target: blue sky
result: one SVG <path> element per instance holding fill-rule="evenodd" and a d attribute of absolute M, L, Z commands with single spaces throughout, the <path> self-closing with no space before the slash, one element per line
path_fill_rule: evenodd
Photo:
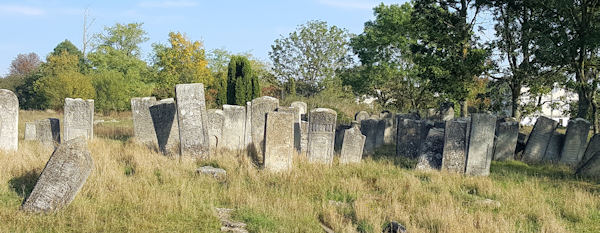
<path fill-rule="evenodd" d="M 333 25 L 348 29 L 352 33 L 361 33 L 365 22 L 374 18 L 372 8 L 382 2 L 371 0 L 316 0 L 294 1 L 287 0 L 251 1 L 161 0 L 140 0 L 106 1 L 94 0 L 82 1 L 26 0 L 22 1 L 0 0 L 0 75 L 6 75 L 11 61 L 20 53 L 35 52 L 43 59 L 57 44 L 66 39 L 72 41 L 76 46 L 81 47 L 84 9 L 88 9 L 88 17 L 95 20 L 89 32 L 96 33 L 101 32 L 105 26 L 111 26 L 117 23 L 142 22 L 150 40 L 142 46 L 145 60 L 149 59 L 152 43 L 165 43 L 169 32 L 174 31 L 185 33 L 189 39 L 203 41 L 206 49 L 224 48 L 234 53 L 249 52 L 260 59 L 267 60 L 270 47 L 274 40 L 294 30 L 298 25 L 310 20 L 323 20 Z M 407 2 L 405 1 L 384 1 L 385 4 Z"/>

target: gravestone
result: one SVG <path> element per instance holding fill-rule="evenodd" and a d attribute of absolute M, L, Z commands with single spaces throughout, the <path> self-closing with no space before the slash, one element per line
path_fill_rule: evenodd
<path fill-rule="evenodd" d="M 59 210 L 69 205 L 75 197 L 78 192 L 85 183 L 87 178 L 93 169 L 93 161 L 84 136 L 76 138 L 59 145 L 50 157 L 30 195 L 24 202 L 21 207 L 22 210 L 32 212 L 47 212 Z"/>
<path fill-rule="evenodd" d="M 196 83 L 192 84 L 177 84 L 175 87 L 176 101 L 178 121 L 180 142 L 180 152 L 181 156 L 187 156 L 205 159 L 209 157 L 210 153 L 210 140 L 208 134 L 208 123 L 205 100 L 204 85 L 200 83 Z"/>
<path fill-rule="evenodd" d="M 251 107 L 252 107 L 251 124 L 251 134 L 254 149 L 257 155 L 262 155 L 264 151 L 264 142 L 265 122 L 267 113 L 275 111 L 279 106 L 279 100 L 276 98 L 268 96 L 264 96 L 252 100 Z M 258 162 L 262 164 L 262 156 L 256 156 L 259 160 Z"/>
<path fill-rule="evenodd" d="M 300 109 L 297 107 L 292 107 L 278 107 L 276 111 L 279 112 L 284 112 L 288 113 L 293 114 L 294 118 L 293 124 L 294 130 L 294 139 L 293 143 L 294 147 L 297 151 L 300 151 L 301 138 L 300 125 L 301 118 L 300 117 Z"/>
<path fill-rule="evenodd" d="M 301 121 L 301 116 L 307 114 L 308 108 L 307 104 L 305 102 L 299 101 L 295 101 L 290 104 L 291 107 L 294 107 L 298 109 L 299 111 L 299 117 Z"/>
<path fill-rule="evenodd" d="M 222 137 L 224 121 L 224 114 L 222 110 L 218 109 L 208 109 L 207 112 L 207 121 L 210 150 L 215 152 L 217 149 L 222 147 Z"/>
<path fill-rule="evenodd" d="M 294 127 L 293 127 L 296 115 L 294 113 L 280 112 L 268 112 L 266 118 L 265 148 L 263 161 L 264 161 L 264 169 L 271 171 L 278 172 L 292 169 L 293 154 L 294 150 L 293 142 L 294 144 Z"/>
<path fill-rule="evenodd" d="M 497 121 L 496 132 L 495 130 L 496 137 L 494 143 L 494 154 L 493 159 L 497 161 L 514 160 L 515 151 L 516 149 L 519 130 L 519 123 L 513 118 Z"/>
<path fill-rule="evenodd" d="M 551 138 L 558 124 L 558 122 L 544 116 L 540 116 L 537 120 L 534 126 L 532 131 L 529 136 L 522 156 L 522 161 L 529 163 L 538 163 L 542 161 Z"/>
<path fill-rule="evenodd" d="M 36 126 L 35 122 L 26 122 L 25 125 L 24 140 L 27 141 L 31 141 L 36 140 Z"/>
<path fill-rule="evenodd" d="M 384 110 L 379 113 L 379 119 L 390 118 L 394 118 L 393 113 L 388 110 Z"/>
<path fill-rule="evenodd" d="M 335 130 L 335 134 L 334 151 L 339 152 L 341 151 L 342 145 L 344 140 L 345 132 L 346 130 L 351 128 L 351 126 L 349 125 L 338 125 Z"/>
<path fill-rule="evenodd" d="M 54 146 L 60 143 L 60 126 L 59 119 L 53 118 L 49 118 L 45 119 L 40 119 L 35 122 L 36 136 L 36 140 L 43 144 L 47 146 Z"/>
<path fill-rule="evenodd" d="M 0 89 L 0 150 L 9 151 L 13 151 L 18 149 L 18 124 L 19 104 L 17 96 L 13 92 L 9 90 L 4 89 Z"/>
<path fill-rule="evenodd" d="M 152 148 L 157 147 L 157 139 L 149 109 L 151 106 L 156 104 L 156 97 L 136 97 L 131 99 L 131 107 L 133 123 L 134 135 L 134 139 L 138 142 L 146 145 Z"/>
<path fill-rule="evenodd" d="M 401 117 L 398 123 L 398 132 L 396 148 L 396 156 L 403 156 L 409 158 L 417 158 L 419 155 L 420 146 L 427 136 L 428 132 L 432 125 L 426 123 L 425 121 L 419 120 L 403 119 Z"/>
<path fill-rule="evenodd" d="M 560 158 L 560 152 L 562 149 L 564 145 L 565 141 L 565 134 L 558 132 L 555 130 L 548 144 L 544 157 L 541 161 L 550 162 L 557 162 Z"/>
<path fill-rule="evenodd" d="M 251 134 L 252 126 L 251 128 L 252 116 L 252 106 L 250 101 L 246 102 L 246 111 L 244 131 L 244 149 L 249 150 L 251 149 L 249 148 L 252 144 L 252 138 Z"/>
<path fill-rule="evenodd" d="M 364 111 L 359 111 L 361 112 L 356 113 L 354 119 L 355 117 L 355 121 L 359 122 L 363 122 L 361 121 L 365 120 L 369 119 L 370 116 L 368 112 Z"/>
<path fill-rule="evenodd" d="M 578 165 L 581 161 L 584 155 L 587 144 L 588 134 L 589 134 L 591 123 L 581 118 L 577 118 L 569 121 L 566 132 L 564 145 L 561 150 L 560 163 L 565 164 L 572 166 Z"/>
<path fill-rule="evenodd" d="M 585 177 L 596 178 L 600 178 L 600 152 L 596 152 L 595 154 L 591 156 L 591 158 L 586 161 L 577 169 L 576 174 L 577 175 Z"/>
<path fill-rule="evenodd" d="M 471 119 L 467 157 L 465 170 L 465 174 L 480 176 L 485 176 L 489 175 L 491 162 L 493 155 L 494 138 L 496 125 L 496 116 L 489 114 L 477 113 L 479 114 L 472 114 Z"/>
<path fill-rule="evenodd" d="M 346 129 L 344 132 L 343 142 L 342 144 L 340 156 L 340 164 L 356 163 L 360 163 L 362 159 L 363 149 L 366 138 L 361 132 L 359 126 L 358 122 L 354 121 L 349 129 Z"/>
<path fill-rule="evenodd" d="M 64 141 L 68 141 L 83 135 L 87 140 L 93 139 L 94 106 L 94 100 L 89 99 L 85 100 L 79 98 L 75 99 L 70 98 L 66 98 L 64 106 L 64 118 L 63 122 L 64 134 L 63 132 Z"/>
<path fill-rule="evenodd" d="M 600 152 L 600 134 L 595 134 L 590 140 L 584 153 L 584 155 L 579 165 L 582 165 L 586 163 L 592 156 L 598 152 Z"/>
<path fill-rule="evenodd" d="M 308 148 L 307 152 L 309 162 L 317 163 L 330 164 L 332 163 L 334 154 L 335 127 L 336 125 L 337 113 L 333 110 L 325 108 L 318 108 L 310 111 L 309 116 Z"/>
<path fill-rule="evenodd" d="M 301 135 L 300 150 L 301 153 L 307 153 L 308 145 L 308 136 L 309 122 L 307 121 L 301 121 L 300 128 Z"/>
<path fill-rule="evenodd" d="M 245 138 L 244 132 L 246 121 L 246 109 L 244 106 L 230 105 L 223 105 L 223 111 L 224 117 L 223 130 L 222 134 L 223 140 L 222 146 L 230 150 L 242 150 L 246 148 L 244 144 Z"/>
<path fill-rule="evenodd" d="M 179 148 L 180 143 L 179 140 L 179 132 L 177 112 L 177 108 L 173 98 L 169 98 L 158 101 L 155 105 L 149 107 L 149 111 L 153 122 L 153 127 L 155 131 L 159 150 L 165 155 L 172 156 L 178 155 L 180 151 Z"/>
<path fill-rule="evenodd" d="M 466 164 L 467 153 L 470 130 L 470 120 L 467 118 L 460 118 L 446 121 L 444 133 L 444 143 L 441 169 L 449 172 L 458 173 L 464 173 Z"/>
<path fill-rule="evenodd" d="M 440 105 L 440 120 L 444 121 L 448 121 L 454 119 L 454 103 L 450 102 L 445 102 L 441 104 Z"/>
<path fill-rule="evenodd" d="M 370 118 L 365 120 L 360 121 L 360 128 L 361 132 L 366 138 L 364 146 L 364 154 L 370 154 L 374 152 L 378 145 L 378 140 L 377 138 L 379 133 L 378 130 L 378 126 L 380 121 L 377 119 Z"/>
<path fill-rule="evenodd" d="M 421 144 L 420 153 L 417 164 L 415 168 L 417 170 L 422 170 L 426 171 L 431 170 L 440 170 L 442 163 L 442 155 L 444 147 L 444 129 L 440 128 L 433 128 L 429 130 L 426 140 Z"/>
<path fill-rule="evenodd" d="M 389 144 L 387 145 L 395 144 L 396 140 L 397 132 L 396 133 L 397 127 L 396 118 L 394 114 L 387 112 L 389 113 L 382 114 L 380 117 L 381 120 L 384 128 L 383 139 L 383 144 Z"/>
<path fill-rule="evenodd" d="M 420 117 L 418 113 L 406 113 L 402 114 L 397 114 L 396 116 L 396 120 L 397 122 L 401 122 L 403 119 L 420 120 Z"/>

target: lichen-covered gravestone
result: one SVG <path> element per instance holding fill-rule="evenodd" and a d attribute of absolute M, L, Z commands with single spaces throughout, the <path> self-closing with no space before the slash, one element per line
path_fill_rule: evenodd
<path fill-rule="evenodd" d="M 94 100 L 89 99 L 85 100 L 79 98 L 75 99 L 70 98 L 66 98 L 64 106 L 64 118 L 63 122 L 64 126 L 64 131 L 63 135 L 65 142 L 78 137 L 83 136 L 87 139 L 93 139 L 94 106 Z"/>
<path fill-rule="evenodd" d="M 252 121 L 252 106 L 250 101 L 246 102 L 246 114 L 244 130 L 244 149 L 248 150 L 251 148 L 249 148 L 252 144 L 252 135 L 251 133 L 252 129 L 251 125 Z"/>
<path fill-rule="evenodd" d="M 266 117 L 267 113 L 275 111 L 279 106 L 279 100 L 276 98 L 268 96 L 264 96 L 252 100 L 251 107 L 252 105 L 251 122 L 251 134 L 254 150 L 256 151 L 256 155 L 262 155 L 264 150 L 264 137 Z M 262 156 L 256 156 L 260 160 L 257 162 L 262 163 Z"/>
<path fill-rule="evenodd" d="M 290 104 L 290 107 L 294 107 L 298 109 L 298 117 L 300 121 L 302 119 L 301 116 L 307 114 L 308 107 L 306 103 L 301 101 L 295 101 Z"/>
<path fill-rule="evenodd" d="M 429 129 L 432 127 L 424 121 L 420 120 L 405 119 L 399 118 L 398 127 L 398 132 L 396 148 L 396 155 L 411 158 L 416 158 L 419 154 L 420 146 L 427 136 Z"/>
<path fill-rule="evenodd" d="M 35 122 L 26 122 L 25 125 L 24 140 L 27 141 L 31 141 L 36 140 L 36 126 Z"/>
<path fill-rule="evenodd" d="M 355 114 L 355 121 L 359 122 L 363 122 L 361 121 L 365 120 L 369 119 L 370 116 L 368 112 L 364 111 L 361 111 Z"/>
<path fill-rule="evenodd" d="M 318 108 L 310 111 L 309 116 L 309 121 L 308 154 L 309 162 L 317 163 L 330 164 L 333 162 L 334 150 L 335 130 L 337 115 L 337 113 L 333 110 L 325 108 Z"/>
<path fill-rule="evenodd" d="M 340 158 L 340 164 L 355 163 L 360 163 L 362 159 L 363 149 L 366 138 L 361 132 L 359 126 L 358 122 L 353 122 L 351 128 L 345 130 L 344 133 L 343 141 L 341 149 Z"/>
<path fill-rule="evenodd" d="M 424 171 L 433 170 L 438 170 L 441 168 L 444 145 L 444 129 L 438 128 L 433 128 L 429 130 L 426 140 L 421 144 L 420 153 L 417 164 L 415 168 L 417 170 L 426 170 Z"/>
<path fill-rule="evenodd" d="M 173 156 L 179 154 L 179 132 L 177 112 L 177 108 L 173 98 L 167 98 L 159 101 L 154 105 L 149 108 L 149 109 L 157 139 L 158 147 L 163 154 L 166 155 Z"/>
<path fill-rule="evenodd" d="M 307 153 L 308 143 L 308 136 L 309 122 L 307 121 L 301 121 L 300 126 L 301 141 L 300 142 L 300 152 L 303 153 Z"/>
<path fill-rule="evenodd" d="M 138 142 L 147 145 L 148 147 L 155 148 L 157 147 L 157 139 L 149 109 L 151 105 L 152 106 L 156 104 L 156 97 L 136 97 L 131 99 L 131 107 L 134 130 L 134 139 Z"/>
<path fill-rule="evenodd" d="M 584 155 L 579 165 L 580 166 L 584 164 L 590 159 L 591 159 L 593 155 L 599 152 L 600 152 L 600 134 L 595 134 L 590 140 L 584 153 Z"/>
<path fill-rule="evenodd" d="M 480 114 L 472 114 L 471 121 L 468 149 L 465 172 L 468 175 L 485 176 L 489 175 L 491 162 L 493 155 L 493 148 L 496 123 L 496 116 L 489 114 L 478 113 Z"/>
<path fill-rule="evenodd" d="M 535 124 L 531 133 L 528 138 L 527 143 L 522 156 L 522 161 L 530 163 L 538 163 L 542 161 L 551 138 L 558 124 L 558 122 L 544 116 L 540 116 L 537 120 Z"/>
<path fill-rule="evenodd" d="M 210 147 L 211 151 L 216 151 L 217 149 L 222 147 L 222 136 L 224 120 L 224 114 L 222 110 L 218 109 L 208 109 L 207 112 L 208 133 L 209 137 Z"/>
<path fill-rule="evenodd" d="M 301 122 L 300 113 L 300 109 L 297 107 L 291 106 L 293 107 L 278 107 L 276 111 L 279 112 L 284 112 L 288 113 L 293 114 L 294 118 L 294 124 L 293 122 L 294 132 L 294 139 L 293 143 L 294 147 L 297 151 L 300 151 L 301 136 L 300 127 L 300 120 Z"/>
<path fill-rule="evenodd" d="M 24 202 L 21 208 L 25 211 L 38 212 L 46 212 L 59 210 L 70 204 L 78 192 L 85 183 L 87 178 L 93 169 L 93 163 L 92 158 L 88 149 L 85 137 L 81 136 L 80 137 L 67 141 L 59 146 L 53 153 L 48 161 L 30 195 Z"/>
<path fill-rule="evenodd" d="M 364 154 L 370 154 L 374 152 L 378 145 L 377 144 L 377 138 L 379 133 L 378 130 L 378 125 L 380 121 L 377 119 L 376 119 L 371 118 L 360 121 L 360 128 L 361 132 L 366 138 L 363 151 Z"/>
<path fill-rule="evenodd" d="M 557 162 L 560 158 L 560 152 L 562 149 L 564 145 L 565 141 L 565 134 L 557 131 L 555 130 L 549 142 L 544 156 L 542 160 L 545 162 Z"/>
<path fill-rule="evenodd" d="M 561 152 L 560 163 L 565 164 L 572 166 L 578 165 L 581 161 L 585 152 L 588 136 L 590 129 L 591 123 L 581 118 L 577 118 L 569 121 L 565 137 L 565 142 Z"/>
<path fill-rule="evenodd" d="M 265 148 L 263 162 L 264 160 L 264 167 L 266 170 L 278 172 L 292 169 L 293 154 L 294 150 L 293 144 L 294 138 L 294 129 L 293 129 L 295 114 L 284 112 L 267 112 L 266 123 Z"/>
<path fill-rule="evenodd" d="M 246 122 L 246 109 L 244 106 L 230 105 L 223 105 L 223 111 L 224 117 L 223 130 L 222 134 L 223 140 L 222 147 L 231 150 L 243 150 L 245 146 L 244 145 L 244 131 Z"/>
<path fill-rule="evenodd" d="M 494 144 L 494 154 L 493 159 L 497 161 L 513 160 L 514 158 L 519 130 L 519 123 L 513 118 L 507 118 L 509 119 L 504 119 L 497 122 L 497 127 L 495 132 L 496 136 Z"/>
<path fill-rule="evenodd" d="M 49 118 L 45 119 L 40 119 L 35 122 L 36 134 L 36 140 L 43 144 L 47 146 L 54 146 L 60 143 L 60 124 L 59 119 L 53 118 Z"/>
<path fill-rule="evenodd" d="M 444 133 L 444 143 L 441 169 L 449 172 L 458 173 L 464 173 L 465 169 L 467 154 L 468 144 L 470 129 L 470 119 L 460 118 L 446 121 Z"/>
<path fill-rule="evenodd" d="M 0 150 L 9 151 L 13 151 L 18 149 L 18 123 L 19 105 L 17 97 L 12 91 L 4 89 L 0 89 Z"/>
<path fill-rule="evenodd" d="M 397 127 L 396 118 L 394 114 L 390 112 L 380 114 L 380 118 L 383 123 L 382 123 L 384 128 L 383 137 L 383 143 L 386 144 L 391 145 L 396 143 L 396 141 L 397 131 L 396 133 Z"/>
<path fill-rule="evenodd" d="M 192 84 L 178 84 L 175 88 L 178 120 L 180 143 L 180 154 L 183 156 L 187 156 L 205 159 L 209 157 L 210 153 L 210 142 L 208 134 L 208 123 L 205 100 L 204 89 L 204 85 L 200 83 L 196 83 Z"/>

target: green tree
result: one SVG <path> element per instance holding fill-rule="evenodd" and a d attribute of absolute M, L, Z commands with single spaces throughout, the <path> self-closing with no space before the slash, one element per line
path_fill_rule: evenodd
<path fill-rule="evenodd" d="M 143 30 L 143 23 L 136 23 L 122 24 L 118 23 L 113 26 L 104 28 L 104 33 L 97 34 L 96 37 L 99 43 L 98 48 L 111 48 L 123 52 L 127 56 L 135 57 L 139 57 L 141 53 L 140 44 L 145 42 L 149 39 L 145 30 Z"/>
<path fill-rule="evenodd" d="M 257 76 L 253 71 L 252 66 L 247 57 L 243 56 L 232 56 L 228 66 L 227 79 L 227 104 L 234 104 L 244 106 L 246 102 L 260 96 L 260 85 Z"/>
<path fill-rule="evenodd" d="M 50 54 L 51 55 L 59 55 L 64 52 L 68 52 L 69 53 L 77 56 L 79 60 L 79 67 L 81 72 L 86 72 L 89 67 L 87 65 L 82 52 L 71 42 L 69 40 L 65 39 L 65 40 L 57 45 Z"/>

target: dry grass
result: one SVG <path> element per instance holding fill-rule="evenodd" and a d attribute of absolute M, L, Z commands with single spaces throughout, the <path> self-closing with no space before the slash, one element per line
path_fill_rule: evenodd
<path fill-rule="evenodd" d="M 387 156 L 392 150 L 388 147 L 379 151 L 376 157 L 366 158 L 362 164 L 343 166 L 336 163 L 331 167 L 309 164 L 300 156 L 296 157 L 293 170 L 287 173 L 273 174 L 256 168 L 245 156 L 231 152 L 220 152 L 213 160 L 204 162 L 180 161 L 161 155 L 123 139 L 115 140 L 110 136 L 96 138 L 89 145 L 95 164 L 95 169 L 82 189 L 71 205 L 61 212 L 48 214 L 27 214 L 19 211 L 19 205 L 32 188 L 51 151 L 36 144 L 20 141 L 20 151 L 12 153 L 0 153 L 0 220 L 0 232 L 218 232 L 220 222 L 214 215 L 214 207 L 234 208 L 233 218 L 246 222 L 251 232 L 322 232 L 319 224 L 323 223 L 338 232 L 379 232 L 387 221 L 397 221 L 407 227 L 410 232 L 600 232 L 600 186 L 598 180 L 585 180 L 572 176 L 567 168 L 549 165 L 529 166 L 519 162 L 493 163 L 491 177 L 468 177 L 440 172 L 417 172 L 406 168 L 413 166 L 414 162 Z M 226 180 L 216 180 L 212 177 L 196 174 L 194 169 L 204 164 L 208 164 L 226 169 L 228 173 Z"/>

